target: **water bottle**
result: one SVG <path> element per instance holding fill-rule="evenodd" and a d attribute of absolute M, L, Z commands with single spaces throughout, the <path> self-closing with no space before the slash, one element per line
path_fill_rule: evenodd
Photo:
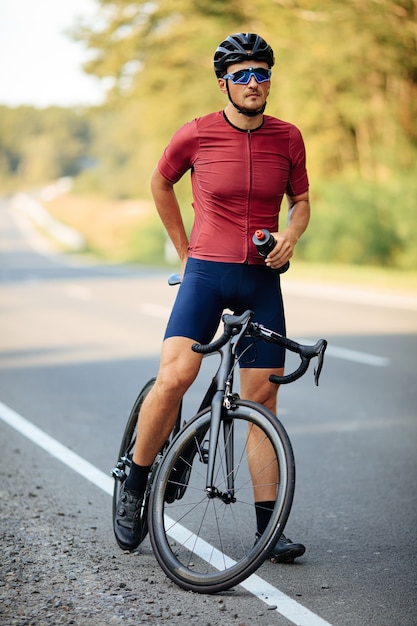
<path fill-rule="evenodd" d="M 271 251 L 272 251 L 276 244 L 276 240 L 267 229 L 258 229 L 254 234 L 252 240 L 256 247 L 260 255 L 265 259 Z M 290 263 L 288 260 L 284 265 L 279 268 L 272 270 L 277 273 L 281 274 L 285 272 L 289 269 Z"/>

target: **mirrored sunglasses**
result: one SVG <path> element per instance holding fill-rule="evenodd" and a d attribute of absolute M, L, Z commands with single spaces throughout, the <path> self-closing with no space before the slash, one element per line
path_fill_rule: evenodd
<path fill-rule="evenodd" d="M 240 70 L 233 73 L 229 73 L 222 77 L 225 79 L 229 79 L 233 84 L 240 84 L 245 85 L 249 83 L 253 75 L 257 83 L 261 83 L 269 81 L 272 73 L 270 69 L 258 68 L 254 68 L 249 68 Z"/>

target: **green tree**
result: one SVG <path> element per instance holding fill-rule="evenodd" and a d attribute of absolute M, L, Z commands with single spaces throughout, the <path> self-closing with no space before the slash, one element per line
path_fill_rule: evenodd
<path fill-rule="evenodd" d="M 108 101 L 118 107 L 136 110 L 139 133 L 147 147 L 138 146 L 138 151 L 156 154 L 178 124 L 222 105 L 223 101 L 213 86 L 212 54 L 218 42 L 229 33 L 239 30 L 255 30 L 262 33 L 272 44 L 278 56 L 268 110 L 300 125 L 308 142 L 312 170 L 315 175 L 354 173 L 367 180 L 382 180 L 392 175 L 398 167 L 409 169 L 414 166 L 417 134 L 416 110 L 417 64 L 415 25 L 417 18 L 417 0 L 315 0 L 233 0 L 225 1 L 161 0 L 156 3 L 101 0 L 102 18 L 101 27 L 81 27 L 77 33 L 96 54 L 86 67 L 88 71 L 113 82 Z"/>
<path fill-rule="evenodd" d="M 3 187 L 16 186 L 29 186 L 44 183 L 59 177 L 76 175 L 83 167 L 83 162 L 90 140 L 89 121 L 83 112 L 57 107 L 42 109 L 26 106 L 11 108 L 1 106 L 0 111 L 0 180 Z"/>

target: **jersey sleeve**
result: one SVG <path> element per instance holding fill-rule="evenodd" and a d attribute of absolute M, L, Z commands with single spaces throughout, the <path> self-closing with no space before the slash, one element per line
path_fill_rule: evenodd
<path fill-rule="evenodd" d="M 174 184 L 183 176 L 186 171 L 192 168 L 197 153 L 198 145 L 198 138 L 195 120 L 184 125 L 176 131 L 167 147 L 164 151 L 158 163 L 158 168 L 163 177 Z"/>
<path fill-rule="evenodd" d="M 296 196 L 304 193 L 308 191 L 309 185 L 308 177 L 306 167 L 306 155 L 304 142 L 301 133 L 297 127 L 292 126 L 290 134 L 290 150 L 291 168 L 286 193 L 291 196 Z"/>

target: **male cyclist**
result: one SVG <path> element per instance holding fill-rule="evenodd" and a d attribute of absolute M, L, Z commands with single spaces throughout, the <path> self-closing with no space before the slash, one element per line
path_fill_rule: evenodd
<path fill-rule="evenodd" d="M 264 114 L 269 90 L 274 56 L 271 47 L 257 34 L 239 33 L 228 37 L 216 48 L 214 66 L 220 91 L 228 97 L 225 109 L 194 120 L 183 126 L 175 133 L 153 173 L 151 186 L 156 208 L 182 262 L 183 277 L 165 334 L 157 380 L 142 406 L 131 470 L 122 490 L 115 517 L 114 533 L 121 548 L 132 551 L 139 545 L 140 529 L 139 512 L 150 467 L 173 427 L 181 399 L 198 374 L 202 357 L 191 350 L 192 343 L 209 343 L 215 334 L 224 308 L 230 308 L 238 314 L 247 309 L 255 311 L 254 319 L 285 335 L 285 323 L 279 275 L 271 270 L 281 267 L 292 257 L 295 245 L 308 225 L 310 212 L 304 144 L 299 130 L 291 124 Z M 257 345 L 256 355 L 246 354 L 239 362 L 242 397 L 262 404 L 275 414 L 278 386 L 269 381 L 269 374 L 283 375 L 284 351 L 278 346 L 262 342 Z M 173 186 L 187 171 L 191 172 L 195 217 L 189 241 Z M 267 526 L 276 496 L 268 487 L 254 486 L 257 520 L 256 537 L 260 536 Z M 304 553 L 305 547 L 282 536 L 269 556 L 275 562 L 291 562 Z M 264 262 L 252 242 L 252 235 L 259 228 L 270 229 L 278 243 Z M 289 213 L 286 227 L 278 232 L 278 218 L 283 195 L 287 197 Z M 257 444 L 255 431 L 247 444 L 254 449 Z M 257 474 L 256 458 L 250 468 L 253 477 Z"/>

